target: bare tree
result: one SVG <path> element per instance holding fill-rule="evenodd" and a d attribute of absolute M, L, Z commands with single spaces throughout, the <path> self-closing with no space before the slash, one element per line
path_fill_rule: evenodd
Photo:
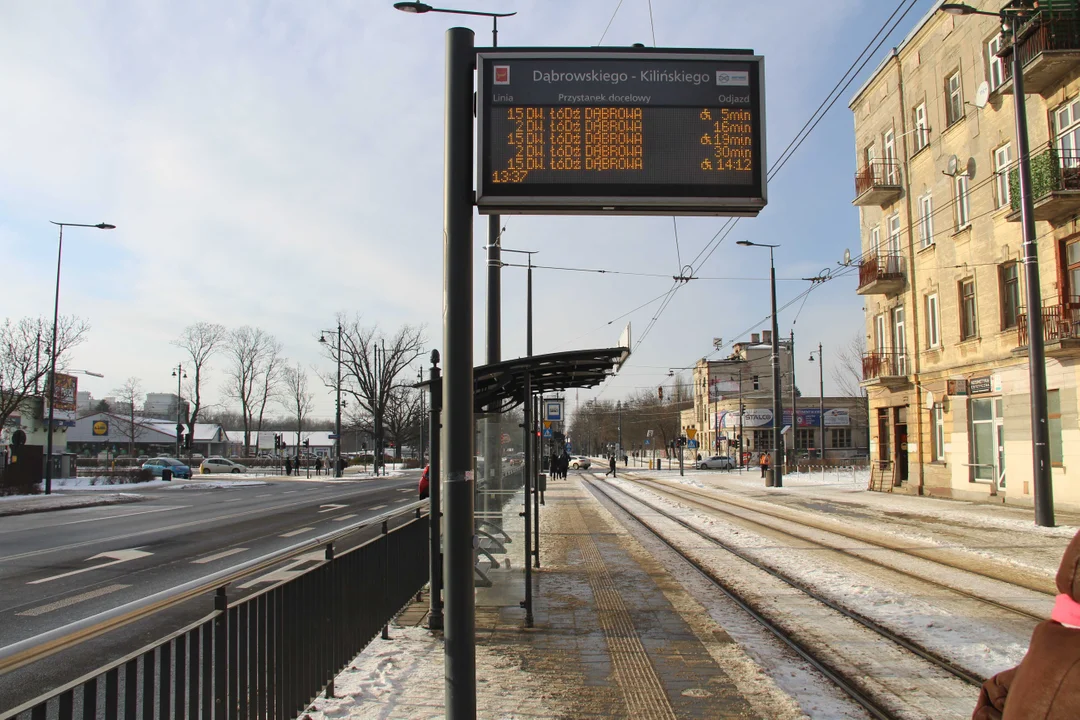
<path fill-rule="evenodd" d="M 424 351 L 426 340 L 423 326 L 402 325 L 392 336 L 387 336 L 376 326 L 363 326 L 358 315 L 351 318 L 339 314 L 338 321 L 342 328 L 341 347 L 336 347 L 336 342 L 323 344 L 324 354 L 335 364 L 334 374 L 319 374 L 326 387 L 334 388 L 336 381 L 336 364 L 340 358 L 342 370 L 342 393 L 352 395 L 356 402 L 352 411 L 353 418 L 371 417 L 374 432 L 378 434 L 380 423 L 386 419 L 387 411 L 399 377 L 406 371 Z"/>
<path fill-rule="evenodd" d="M 307 371 L 298 362 L 295 367 L 285 366 L 283 374 L 285 390 L 281 402 L 290 412 L 295 412 L 297 435 L 297 448 L 301 444 L 304 421 L 313 409 L 314 396 L 309 387 Z"/>
<path fill-rule="evenodd" d="M 400 460 L 402 444 L 418 440 L 421 411 L 420 394 L 409 388 L 398 386 L 392 390 L 384 418 L 385 429 L 389 438 L 395 445 L 395 458 Z"/>
<path fill-rule="evenodd" d="M 851 337 L 846 345 L 839 348 L 834 353 L 838 361 L 833 366 L 831 374 L 841 394 L 846 396 L 857 397 L 862 397 L 866 393 L 860 384 L 862 377 L 862 364 L 866 349 L 866 338 L 864 332 L 860 329 Z"/>
<path fill-rule="evenodd" d="M 124 415 L 115 415 L 118 432 L 129 440 L 128 452 L 129 456 L 135 456 L 135 442 L 146 433 L 147 429 L 136 417 L 136 411 L 137 403 L 141 402 L 144 395 L 140 379 L 136 377 L 129 377 L 121 387 L 112 391 L 116 397 L 119 405 L 123 405 Z"/>
<path fill-rule="evenodd" d="M 256 418 L 256 453 L 258 449 L 258 439 L 261 435 L 263 428 L 266 409 L 269 402 L 277 398 L 286 379 L 285 373 L 287 361 L 281 356 L 282 346 L 280 342 L 272 338 L 268 345 L 258 385 L 258 410 Z"/>
<path fill-rule="evenodd" d="M 190 437 L 194 438 L 196 424 L 202 407 L 201 390 L 207 363 L 211 356 L 220 349 L 227 336 L 227 331 L 224 325 L 200 321 L 186 327 L 172 344 L 186 351 L 190 358 L 189 370 L 193 370 L 189 396 L 192 400 L 188 421 L 188 432 Z"/>
<path fill-rule="evenodd" d="M 50 366 L 49 358 L 52 324 L 41 318 L 24 318 L 14 323 L 7 319 L 0 326 L 0 427 L 4 426 L 9 416 L 15 412 L 26 399 L 44 392 Z M 77 316 L 60 316 L 57 326 L 57 364 L 58 370 L 63 368 L 70 350 L 84 341 L 90 326 Z"/>
<path fill-rule="evenodd" d="M 257 409 L 260 415 L 265 408 L 265 395 L 267 368 L 271 360 L 276 357 L 280 347 L 273 336 L 258 328 L 243 326 L 230 332 L 224 341 L 224 349 L 228 358 L 227 381 L 224 391 L 227 396 L 239 402 L 244 430 L 244 456 L 248 455 L 251 442 L 251 431 Z"/>

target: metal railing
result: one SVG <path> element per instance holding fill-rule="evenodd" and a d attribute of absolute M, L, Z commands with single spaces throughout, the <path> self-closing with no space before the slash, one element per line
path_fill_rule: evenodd
<path fill-rule="evenodd" d="M 899 163 L 895 160 L 874 160 L 855 173 L 855 193 L 856 197 L 875 187 L 897 187 L 900 183 L 900 172 Z"/>
<path fill-rule="evenodd" d="M 1021 27 L 1018 34 L 1019 42 L 1004 47 L 999 53 L 1003 63 L 1005 81 L 1012 80 L 1012 52 L 1019 52 L 1022 65 L 1026 65 L 1038 55 L 1046 51 L 1080 50 L 1080 15 L 1074 10 L 1035 10 L 1033 18 Z"/>
<path fill-rule="evenodd" d="M 903 352 L 889 351 L 872 351 L 864 354 L 862 360 L 863 380 L 872 380 L 887 377 L 906 376 L 906 356 Z"/>
<path fill-rule="evenodd" d="M 901 270 L 902 264 L 902 257 L 898 255 L 879 255 L 870 257 L 860 262 L 859 267 L 859 287 L 863 287 L 879 280 L 902 279 L 903 275 Z"/>
<path fill-rule="evenodd" d="M 266 556 L 199 581 L 205 590 L 216 588 L 214 611 L 203 619 L 3 714 L 6 720 L 157 718 L 199 718 L 206 720 L 297 717 L 322 692 L 332 686 L 333 678 L 406 606 L 428 580 L 429 515 L 422 515 L 418 503 Z M 225 585 L 317 547 L 324 547 L 324 561 L 302 574 L 229 604 Z M 335 555 L 333 542 L 357 530 L 381 524 L 381 535 L 340 555 Z M 183 586 L 169 591 L 177 604 L 193 596 L 193 588 Z M 131 612 L 130 604 L 74 625 L 104 623 L 102 616 Z M 390 531 L 388 520 L 414 511 L 417 517 Z M 62 629 L 69 635 L 83 635 L 86 628 L 70 626 Z M 155 603 L 149 598 L 158 614 L 174 606 Z M 14 664 L 11 646 L 0 661 Z M 82 638 L 69 643 L 69 647 L 91 638 Z"/>
<path fill-rule="evenodd" d="M 1052 300 L 1042 308 L 1043 333 L 1043 342 L 1055 342 L 1064 339 L 1080 339 L 1080 296 L 1067 296 L 1064 302 L 1056 302 Z M 1018 346 L 1027 347 L 1029 339 L 1028 320 L 1026 308 L 1021 308 L 1017 316 Z"/>

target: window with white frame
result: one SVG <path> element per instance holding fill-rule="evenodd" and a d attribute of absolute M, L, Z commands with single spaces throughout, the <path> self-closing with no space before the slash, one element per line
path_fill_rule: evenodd
<path fill-rule="evenodd" d="M 895 185 L 899 184 L 896 161 L 895 142 L 895 132 L 891 129 L 883 133 L 883 140 L 884 182 L 888 185 Z"/>
<path fill-rule="evenodd" d="M 895 213 L 887 219 L 888 226 L 887 249 L 886 247 L 887 260 L 884 270 L 889 273 L 896 273 L 900 272 L 901 245 L 901 226 L 899 213 Z"/>
<path fill-rule="evenodd" d="M 943 409 L 941 403 L 936 403 L 931 410 L 931 431 L 932 461 L 941 462 L 945 460 L 944 439 L 944 426 Z"/>
<path fill-rule="evenodd" d="M 926 296 L 925 301 L 926 329 L 926 342 L 928 348 L 936 348 L 940 346 L 940 332 L 939 309 L 938 295 L 934 293 Z"/>
<path fill-rule="evenodd" d="M 928 192 L 918 199 L 919 227 L 920 247 L 924 248 L 928 247 L 934 243 L 933 232 L 933 221 L 932 194 Z"/>
<path fill-rule="evenodd" d="M 1066 103 L 1054 111 L 1055 127 L 1057 138 L 1057 147 L 1062 167 L 1075 167 L 1080 165 L 1080 96 Z"/>
<path fill-rule="evenodd" d="M 917 152 L 927 146 L 929 142 L 929 130 L 927 124 L 926 106 L 924 102 L 914 108 L 915 150 Z"/>
<path fill-rule="evenodd" d="M 954 180 L 956 225 L 956 229 L 959 230 L 967 227 L 970 223 L 970 187 L 968 175 L 964 174 L 962 175 L 957 175 Z"/>
<path fill-rule="evenodd" d="M 1001 50 L 1002 44 L 1002 35 L 1000 33 L 986 43 L 987 61 L 987 79 L 990 89 L 995 90 L 1003 84 L 1004 80 L 1004 64 L 1002 59 L 996 55 Z"/>
<path fill-rule="evenodd" d="M 964 117 L 964 112 L 960 72 L 956 71 L 947 78 L 946 83 L 946 107 L 947 123 L 949 127 Z"/>
<path fill-rule="evenodd" d="M 873 226 L 870 231 L 869 252 L 869 257 L 874 258 L 879 257 L 881 249 L 880 230 L 880 226 Z"/>
<path fill-rule="evenodd" d="M 967 340 L 976 337 L 978 332 L 977 319 L 977 311 L 975 291 L 975 284 L 973 278 L 958 282 L 958 289 L 960 312 L 960 322 L 961 340 Z"/>
<path fill-rule="evenodd" d="M 1013 161 L 1011 143 L 1006 144 L 994 150 L 995 191 L 996 207 L 1000 208 L 1010 204 L 1011 198 L 1009 179 L 1009 171 Z"/>

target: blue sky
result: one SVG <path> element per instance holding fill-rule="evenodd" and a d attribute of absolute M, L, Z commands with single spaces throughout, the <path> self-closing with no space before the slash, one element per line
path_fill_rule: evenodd
<path fill-rule="evenodd" d="M 169 344 L 186 324 L 199 320 L 264 327 L 284 343 L 286 356 L 310 366 L 320 363 L 317 332 L 343 310 L 390 329 L 402 323 L 426 324 L 431 348 L 441 345 L 443 35 L 454 24 L 472 24 L 480 44 L 490 37 L 486 20 L 432 14 L 412 16 L 393 10 L 390 0 L 124 2 L 120 0 L 42 0 L 0 4 L 0 228 L 4 316 L 50 315 L 57 236 L 49 220 L 115 223 L 116 231 L 72 230 L 66 234 L 60 312 L 80 314 L 93 325 L 89 341 L 77 350 L 71 366 L 106 373 L 106 379 L 80 378 L 80 387 L 101 398 L 131 375 L 141 378 L 146 390 L 167 392 L 180 352 Z M 769 207 L 756 219 L 743 221 L 700 270 L 702 276 L 754 279 L 690 282 L 678 292 L 621 376 L 607 382 L 601 394 L 611 399 L 664 381 L 669 366 L 687 366 L 711 351 L 714 336 L 732 342 L 768 316 L 768 254 L 733 244 L 739 239 L 778 243 L 777 277 L 802 278 L 836 265 L 845 248 L 859 248 L 857 211 L 851 205 L 855 159 L 849 101 L 855 89 L 933 4 L 922 0 L 769 188 Z M 656 45 L 673 47 L 747 47 L 766 57 L 768 149 L 774 160 L 896 5 L 890 0 L 756 0 L 652 0 Z M 679 274 L 671 218 L 506 217 L 505 247 L 538 250 L 537 264 Z M 534 351 L 613 346 L 625 321 L 607 323 L 668 289 L 664 279 L 536 271 Z M 593 46 L 602 36 L 618 0 L 478 0 L 463 7 L 519 13 L 499 24 L 501 46 Z M 795 323 L 799 386 L 816 395 L 817 366 L 805 360 L 812 345 L 826 347 L 826 393 L 834 352 L 864 325 L 861 299 L 850 276 L 812 292 Z M 524 355 L 524 271 L 503 270 L 503 358 Z M 604 45 L 652 44 L 648 0 L 624 0 L 604 39 Z M 475 357 L 483 361 L 486 219 L 476 216 Z M 724 222 L 716 218 L 681 218 L 678 231 L 683 262 L 697 255 Z M 807 287 L 803 281 L 782 279 L 777 288 L 781 305 Z M 211 400 L 220 399 L 224 362 L 219 358 L 208 382 Z M 639 337 L 656 309 L 654 304 L 630 316 Z M 332 396 L 319 394 L 316 416 L 331 417 Z M 797 306 L 779 316 L 782 336 L 790 330 Z"/>

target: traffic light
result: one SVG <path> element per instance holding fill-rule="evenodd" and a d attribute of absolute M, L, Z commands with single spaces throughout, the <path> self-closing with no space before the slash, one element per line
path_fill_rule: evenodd
<path fill-rule="evenodd" d="M 275 451 L 279 449 L 280 447 L 280 443 L 279 436 L 275 433 L 273 437 L 274 443 L 274 447 Z"/>
<path fill-rule="evenodd" d="M 310 445 L 310 439 L 305 439 L 303 445 L 304 443 L 305 448 L 308 448 Z"/>
<path fill-rule="evenodd" d="M 190 450 L 192 446 L 192 433 L 186 433 L 184 437 L 184 448 Z"/>

